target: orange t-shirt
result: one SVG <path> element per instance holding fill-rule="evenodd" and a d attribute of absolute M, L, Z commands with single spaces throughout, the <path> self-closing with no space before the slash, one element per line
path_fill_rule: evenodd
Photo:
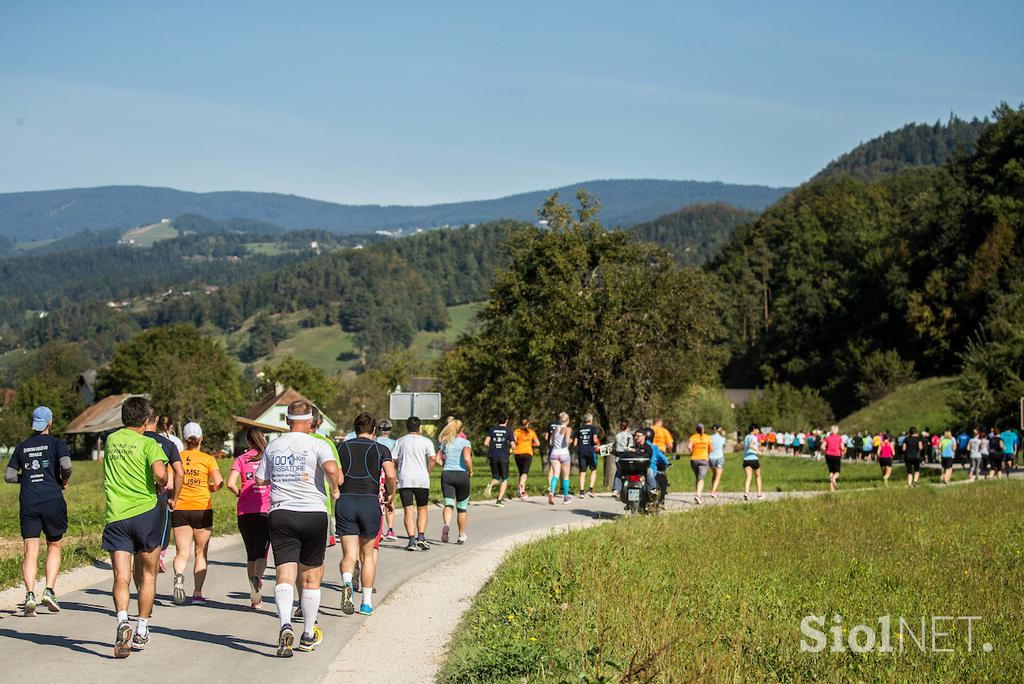
<path fill-rule="evenodd" d="M 664 452 L 668 452 L 668 445 L 674 443 L 673 437 L 670 431 L 663 426 L 656 425 L 652 428 L 654 432 L 653 443 L 656 446 Z"/>
<path fill-rule="evenodd" d="M 694 433 L 689 440 L 689 448 L 691 460 L 708 460 L 711 444 L 711 440 L 708 434 Z"/>
<path fill-rule="evenodd" d="M 513 434 L 515 442 L 514 451 L 514 455 L 533 455 L 535 446 L 539 446 L 539 440 L 533 429 L 527 429 L 517 428 Z"/>
<path fill-rule="evenodd" d="M 180 453 L 184 472 L 184 480 L 175 510 L 206 510 L 212 508 L 211 492 L 209 488 L 212 472 L 218 469 L 215 459 L 209 455 L 197 450 L 186 450 Z"/>

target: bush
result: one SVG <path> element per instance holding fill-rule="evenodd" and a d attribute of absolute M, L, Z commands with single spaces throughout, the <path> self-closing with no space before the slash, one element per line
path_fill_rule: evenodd
<path fill-rule="evenodd" d="M 761 396 L 753 397 L 739 409 L 738 416 L 744 425 L 753 424 L 785 430 L 802 430 L 825 427 L 834 422 L 833 412 L 829 404 L 818 391 L 807 387 L 797 388 L 787 383 L 769 385 Z"/>
<path fill-rule="evenodd" d="M 865 405 L 880 399 L 889 394 L 898 387 L 910 383 L 915 379 L 914 366 L 913 362 L 904 360 L 897 351 L 891 350 L 883 352 L 876 350 L 862 358 L 858 364 L 857 375 L 859 379 L 855 385 L 857 396 Z"/>
<path fill-rule="evenodd" d="M 721 388 L 693 385 L 668 405 L 664 416 L 667 426 L 674 431 L 681 433 L 692 430 L 698 422 L 708 426 L 718 423 L 728 432 L 734 431 L 737 425 L 736 414 L 731 403 Z M 680 434 L 676 437 L 681 438 L 686 435 Z"/>

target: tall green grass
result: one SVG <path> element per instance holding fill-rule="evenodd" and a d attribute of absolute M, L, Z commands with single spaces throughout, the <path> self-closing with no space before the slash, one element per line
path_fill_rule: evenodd
<path fill-rule="evenodd" d="M 571 681 L 576 682 L 644 681 L 655 682 L 722 681 L 840 682 L 849 681 L 1020 681 L 1024 673 L 1024 596 L 1021 592 L 1024 482 L 1002 481 L 963 486 L 859 492 L 759 504 L 713 507 L 690 513 L 626 519 L 591 529 L 564 534 L 515 549 L 480 593 L 456 633 L 449 658 L 440 675 L 441 682 Z M 966 622 L 948 623 L 953 653 L 923 653 L 894 635 L 894 653 L 801 653 L 801 621 L 806 615 L 841 616 L 844 631 L 862 623 L 879 630 L 879 616 L 905 617 L 912 625 L 932 616 L 981 616 L 973 625 L 973 652 L 966 652 Z M 981 647 L 986 641 L 994 647 L 988 654 Z"/>

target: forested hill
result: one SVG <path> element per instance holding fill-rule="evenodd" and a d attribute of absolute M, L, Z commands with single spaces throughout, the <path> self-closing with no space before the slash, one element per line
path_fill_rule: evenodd
<path fill-rule="evenodd" d="M 592 180 L 553 190 L 540 190 L 494 199 L 422 206 L 346 205 L 275 193 L 235 192 L 192 193 L 168 188 L 137 186 L 114 186 L 0 194 L 0 236 L 25 241 L 59 238 L 85 230 L 127 229 L 190 213 L 216 219 L 248 218 L 291 228 L 318 228 L 337 233 L 364 233 L 379 229 L 426 228 L 509 219 L 533 221 L 545 198 L 555 191 L 570 195 L 581 185 L 602 199 L 602 217 L 607 225 L 634 225 L 690 204 L 724 202 L 747 209 L 761 210 L 786 193 L 786 188 L 706 182 L 637 179 L 633 180 Z"/>
<path fill-rule="evenodd" d="M 975 118 L 969 121 L 952 116 L 946 123 L 938 122 L 934 124 L 909 124 L 859 145 L 830 163 L 816 175 L 815 179 L 848 174 L 863 180 L 872 181 L 907 168 L 918 166 L 936 166 L 945 163 L 959 149 L 967 153 L 973 153 L 976 141 L 989 121 Z"/>
<path fill-rule="evenodd" d="M 708 261 L 717 254 L 722 244 L 727 241 L 736 227 L 758 217 L 757 213 L 721 203 L 690 206 L 635 226 L 629 229 L 638 239 L 654 243 L 668 250 L 683 265 L 699 265 Z"/>

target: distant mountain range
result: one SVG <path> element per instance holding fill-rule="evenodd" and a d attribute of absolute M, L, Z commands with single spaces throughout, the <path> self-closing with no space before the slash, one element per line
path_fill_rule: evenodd
<path fill-rule="evenodd" d="M 708 182 L 640 179 L 634 180 L 594 180 L 554 189 L 528 192 L 495 199 L 420 206 L 344 205 L 292 195 L 238 191 L 198 193 L 148 186 L 110 186 L 0 194 L 0 235 L 21 242 L 61 238 L 83 231 L 123 230 L 190 213 L 214 219 L 246 218 L 276 224 L 290 229 L 317 228 L 341 234 L 365 233 L 383 229 L 429 228 L 506 219 L 533 221 L 544 199 L 556 190 L 568 201 L 578 187 L 584 187 L 599 198 L 603 206 L 601 218 L 609 226 L 628 226 L 655 218 L 689 205 L 722 202 L 747 210 L 761 211 L 787 192 L 788 188 Z"/>

